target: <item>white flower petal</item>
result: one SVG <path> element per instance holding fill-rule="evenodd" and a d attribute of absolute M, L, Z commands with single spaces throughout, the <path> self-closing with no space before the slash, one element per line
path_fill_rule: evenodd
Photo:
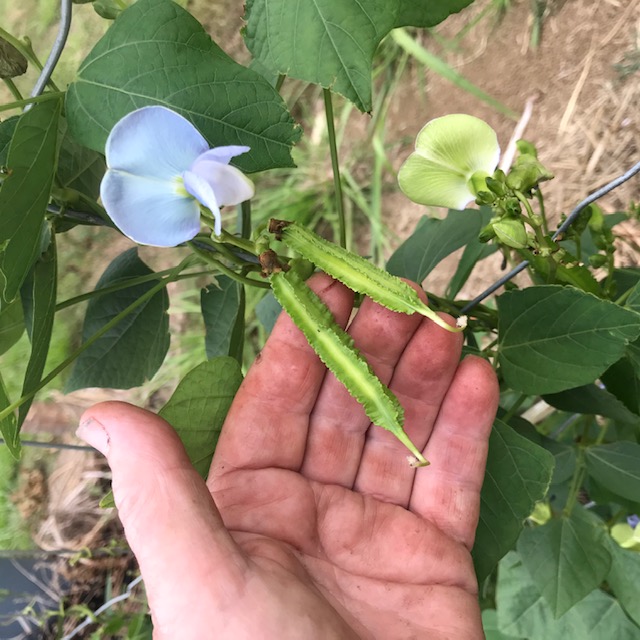
<path fill-rule="evenodd" d="M 110 169 L 106 173 L 101 184 L 101 199 L 115 225 L 128 237 L 140 244 L 162 247 L 172 247 L 192 239 L 200 231 L 200 211 L 198 201 L 178 192 L 178 183 L 137 176 Z"/>
<path fill-rule="evenodd" d="M 214 191 L 209 183 L 196 174 L 190 171 L 185 171 L 183 174 L 184 185 L 186 190 L 210 210 L 214 218 L 214 232 L 216 236 L 220 236 L 221 232 L 221 215 L 218 202 Z M 224 167 L 228 165 L 218 165 Z"/>
<path fill-rule="evenodd" d="M 175 112 L 160 106 L 149 106 L 133 111 L 121 119 L 113 128 L 106 142 L 106 160 L 109 168 L 139 176 L 174 181 L 193 163 L 196 158 L 207 150 L 209 146 L 206 140 L 190 122 Z"/>
<path fill-rule="evenodd" d="M 238 169 L 230 165 L 206 159 L 201 156 L 194 162 L 189 171 L 195 174 L 208 183 L 215 194 L 216 201 L 219 206 L 239 204 L 253 197 L 254 193 L 254 183 Z"/>
<path fill-rule="evenodd" d="M 227 146 L 215 147 L 202 153 L 197 160 L 205 160 L 216 161 L 224 164 L 228 164 L 232 158 L 250 151 L 250 147 L 246 146 L 241 146 L 231 145 Z"/>
<path fill-rule="evenodd" d="M 461 172 L 457 172 L 425 158 L 417 153 L 412 153 L 402 166 L 398 175 L 398 181 L 401 189 L 409 199 L 420 204 L 444 207 L 461 210 L 471 201 L 475 200 L 475 196 L 469 188 L 467 179 Z"/>

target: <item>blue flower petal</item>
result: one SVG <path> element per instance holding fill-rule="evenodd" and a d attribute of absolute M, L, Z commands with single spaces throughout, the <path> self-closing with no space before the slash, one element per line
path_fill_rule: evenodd
<path fill-rule="evenodd" d="M 208 183 L 215 194 L 215 198 L 218 206 L 235 205 L 250 199 L 254 194 L 254 183 L 238 169 L 230 165 L 207 159 L 207 154 L 201 154 L 189 169 L 189 171 Z M 206 202 L 200 201 L 207 206 Z"/>
<path fill-rule="evenodd" d="M 198 202 L 178 190 L 182 187 L 177 180 L 168 181 L 136 176 L 109 168 L 101 184 L 101 195 L 102 201 L 115 225 L 129 238 L 140 244 L 162 247 L 172 247 L 192 239 L 200 231 L 200 210 Z"/>
<path fill-rule="evenodd" d="M 206 140 L 190 122 L 175 112 L 160 106 L 149 106 L 133 111 L 121 119 L 113 128 L 106 142 L 106 159 L 108 168 L 154 179 L 174 180 L 203 153 L 208 150 L 209 146 Z"/>
<path fill-rule="evenodd" d="M 241 146 L 231 145 L 229 146 L 223 146 L 210 149 L 201 154 L 198 160 L 209 160 L 219 162 L 224 164 L 228 164 L 232 158 L 247 152 L 250 151 L 250 147 L 246 146 Z"/>
<path fill-rule="evenodd" d="M 208 182 L 196 174 L 190 171 L 185 171 L 183 174 L 184 186 L 187 191 L 210 210 L 214 218 L 214 232 L 216 236 L 220 236 L 221 232 L 221 215 L 218 202 L 214 191 Z M 222 165 L 215 163 L 222 167 L 226 167 L 228 165 Z"/>

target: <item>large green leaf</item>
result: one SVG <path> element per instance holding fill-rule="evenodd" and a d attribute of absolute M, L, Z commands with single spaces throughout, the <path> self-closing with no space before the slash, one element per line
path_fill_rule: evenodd
<path fill-rule="evenodd" d="M 471 4 L 475 0 L 399 0 L 398 5 L 398 12 L 394 26 L 399 27 L 403 26 L 430 27 L 434 26 L 445 20 L 450 14 L 458 12 Z"/>
<path fill-rule="evenodd" d="M 68 89 L 66 108 L 69 127 L 76 140 L 87 147 L 102 152 L 108 133 L 118 120 L 133 110 L 148 105 L 163 105 L 176 111 L 191 121 L 212 145 L 249 145 L 252 152 L 238 157 L 237 165 L 247 172 L 277 167 L 291 166 L 290 148 L 300 135 L 279 94 L 261 75 L 234 62 L 210 38 L 194 17 L 171 0 L 139 0 L 121 14 L 80 66 L 77 79 Z"/>
<path fill-rule="evenodd" d="M 65 119 L 60 119 L 60 151 L 58 161 L 57 177 L 61 186 L 73 189 L 95 200 L 99 197 L 101 181 L 106 169 L 105 161 L 102 155 L 93 150 L 79 145 L 73 138 L 70 133 Z"/>
<path fill-rule="evenodd" d="M 496 420 L 490 438 L 486 473 L 482 489 L 480 517 L 473 552 L 474 563 L 479 582 L 483 581 L 493 570 L 500 559 L 514 546 L 522 529 L 524 521 L 531 513 L 536 502 L 543 498 L 551 480 L 554 462 L 553 457 L 549 452 L 520 435 L 500 420 Z"/>
<path fill-rule="evenodd" d="M 626 356 L 615 363 L 599 377 L 605 386 L 608 392 L 612 394 L 633 414 L 640 417 L 640 378 L 630 358 Z M 633 344 L 627 345 L 627 354 L 633 349 Z"/>
<path fill-rule="evenodd" d="M 19 297 L 9 303 L 5 302 L 0 297 L 0 355 L 4 353 L 18 341 L 25 329 L 22 305 Z"/>
<path fill-rule="evenodd" d="M 58 121 L 62 102 L 58 99 L 51 99 L 36 105 L 21 116 L 16 126 L 7 159 L 9 174 L 2 183 L 0 190 L 0 278 L 4 299 L 9 301 L 15 298 L 37 255 L 40 243 L 41 232 L 56 165 Z"/>
<path fill-rule="evenodd" d="M 554 518 L 542 526 L 526 529 L 522 533 L 518 541 L 517 550 L 534 583 L 549 605 L 556 619 L 560 617 L 591 592 L 597 589 L 609 571 L 611 564 L 611 556 L 605 545 L 605 531 L 600 521 L 594 517 L 589 517 L 580 506 L 573 511 L 570 517 Z"/>
<path fill-rule="evenodd" d="M 168 296 L 165 288 L 147 300 L 97 340 L 79 356 L 67 385 L 67 391 L 89 387 L 107 387 L 125 389 L 140 385 L 153 376 L 162 363 L 169 347 Z M 89 302 L 83 328 L 83 343 L 111 320 L 154 286 L 155 282 L 146 282 L 99 296 Z M 95 285 L 98 289 L 136 277 L 149 275 L 153 272 L 138 258 L 137 249 L 133 248 L 123 253 L 112 262 Z"/>
<path fill-rule="evenodd" d="M 11 413 L 0 421 L 0 433 L 13 457 L 18 459 L 21 451 L 21 446 L 19 436 L 19 431 L 17 425 L 16 413 Z M 9 399 L 2 375 L 0 375 L 0 411 L 5 409 L 12 403 Z"/>
<path fill-rule="evenodd" d="M 612 562 L 611 569 L 607 577 L 607 582 L 622 606 L 630 617 L 640 626 L 640 554 L 636 551 L 631 551 L 620 547 L 610 538 L 608 547 L 612 556 Z"/>
<path fill-rule="evenodd" d="M 242 375 L 238 361 L 229 357 L 218 357 L 203 363 L 188 373 L 180 383 L 169 401 L 158 414 L 170 423 L 178 433 L 194 466 L 200 475 L 206 479 L 219 434 L 232 401 L 242 381 Z"/>
<path fill-rule="evenodd" d="M 359 0 L 247 0 L 245 41 L 254 56 L 266 67 L 276 72 L 323 86 L 343 95 L 365 113 L 372 109 L 371 87 L 371 73 L 373 57 L 380 42 L 396 24 L 397 0 L 368 0 L 365 4 Z"/>
<path fill-rule="evenodd" d="M 617 601 L 609 595 L 600 590 L 593 591 L 561 617 L 556 620 L 551 609 L 531 579 L 517 552 L 511 552 L 500 562 L 496 597 L 498 617 L 498 627 L 503 634 L 531 640 L 620 640 L 638 640 L 638 629 L 625 615 Z"/>
<path fill-rule="evenodd" d="M 634 287 L 629 296 L 626 303 L 626 306 L 635 311 L 640 313 L 640 281 Z"/>
<path fill-rule="evenodd" d="M 519 640 L 513 636 L 508 636 L 502 633 L 498 628 L 497 611 L 494 609 L 486 609 L 482 611 L 483 632 L 484 631 L 486 640 Z"/>
<path fill-rule="evenodd" d="M 623 355 L 626 345 L 640 335 L 640 315 L 616 305 L 570 287 L 548 285 L 507 292 L 498 298 L 499 322 L 499 360 L 506 383 L 513 389 L 531 394 L 553 393 L 592 382 Z"/>
<path fill-rule="evenodd" d="M 0 122 L 0 166 L 3 166 L 7 164 L 8 153 L 13 135 L 20 116 L 13 116 Z"/>
<path fill-rule="evenodd" d="M 604 445 L 600 445 L 587 448 L 586 455 L 587 469 L 597 482 L 614 493 L 627 499 L 636 501 L 640 500 L 640 445 L 633 442 L 622 441 Z"/>
<path fill-rule="evenodd" d="M 25 374 L 22 391 L 22 396 L 27 395 L 35 389 L 41 380 L 49 349 L 53 327 L 55 313 L 57 284 L 57 261 L 55 235 L 52 235 L 50 244 L 46 252 L 39 258 L 34 266 L 32 276 L 28 281 L 31 286 L 29 298 L 30 306 L 29 336 L 31 341 L 31 351 Z M 19 430 L 26 417 L 33 398 L 20 406 L 18 414 L 18 428 Z"/>
<path fill-rule="evenodd" d="M 267 333 L 268 334 L 271 332 L 276 321 L 282 310 L 281 306 L 269 290 L 256 306 L 255 310 L 257 318 Z"/>
<path fill-rule="evenodd" d="M 412 235 L 396 250 L 387 263 L 387 270 L 394 275 L 410 279 L 416 282 L 421 283 L 440 261 L 469 242 L 476 241 L 481 229 L 487 223 L 489 215 L 486 210 L 467 209 L 463 211 L 449 210 L 447 217 L 441 220 L 435 218 L 423 217 Z"/>
<path fill-rule="evenodd" d="M 323 86 L 343 95 L 363 111 L 368 112 L 372 109 L 371 86 L 371 73 L 374 54 L 380 42 L 393 28 L 405 25 L 432 26 L 469 4 L 471 0 L 439 0 L 435 2 L 406 0 L 274 0 L 248 0 L 246 4 L 246 26 L 245 39 L 248 47 L 261 64 L 272 71 Z"/>
<path fill-rule="evenodd" d="M 231 352 L 232 343 L 237 348 L 237 341 L 232 340 L 234 330 L 240 319 L 244 317 L 244 298 L 242 285 L 227 276 L 219 276 L 216 284 L 211 285 L 201 290 L 201 304 L 202 314 L 205 326 L 205 347 L 207 358 L 211 359 L 220 356 L 231 355 L 241 362 L 241 358 L 235 357 L 239 354 Z"/>
<path fill-rule="evenodd" d="M 543 399 L 550 405 L 563 411 L 604 416 L 625 423 L 635 423 L 640 421 L 640 416 L 633 413 L 614 395 L 594 384 L 590 384 L 556 393 L 543 395 Z"/>

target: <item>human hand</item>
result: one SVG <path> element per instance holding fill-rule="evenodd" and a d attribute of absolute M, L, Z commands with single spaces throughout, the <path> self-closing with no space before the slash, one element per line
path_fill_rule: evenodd
<path fill-rule="evenodd" d="M 282 313 L 266 346 L 247 375 L 226 418 L 206 485 L 194 471 L 175 432 L 158 416 L 120 402 L 98 404 L 83 415 L 79 435 L 107 455 L 113 474 L 113 492 L 128 540 L 141 566 L 153 619 L 155 640 L 236 639 L 284 640 L 381 639 L 475 640 L 483 638 L 476 581 L 470 553 L 476 529 L 490 431 L 497 406 L 498 386 L 490 364 L 473 356 L 460 361 L 462 336 L 445 331 L 425 318 L 393 313 L 365 299 L 348 330 L 378 376 L 390 386 L 405 408 L 407 434 L 432 464 L 417 470 L 408 466 L 406 449 L 387 431 L 371 426 L 361 407 L 323 366 L 289 318 Z M 343 327 L 352 312 L 352 293 L 325 275 L 315 275 L 310 282 Z"/>

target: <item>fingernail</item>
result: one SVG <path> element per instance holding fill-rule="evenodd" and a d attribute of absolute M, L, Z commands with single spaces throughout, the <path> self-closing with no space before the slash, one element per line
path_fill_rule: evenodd
<path fill-rule="evenodd" d="M 110 438 L 104 426 L 99 422 L 93 418 L 87 418 L 81 422 L 76 432 L 76 436 L 97 450 L 104 455 L 107 456 L 110 446 Z"/>

